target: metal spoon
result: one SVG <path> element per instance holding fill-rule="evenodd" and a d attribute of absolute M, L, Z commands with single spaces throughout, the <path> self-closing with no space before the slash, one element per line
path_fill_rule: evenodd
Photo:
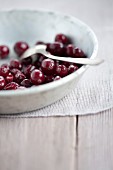
<path fill-rule="evenodd" d="M 57 60 L 69 62 L 80 64 L 95 65 L 101 64 L 103 61 L 102 59 L 98 58 L 94 59 L 86 58 L 79 58 L 65 57 L 61 57 L 52 55 L 48 52 L 46 50 L 47 46 L 46 48 L 46 45 L 37 45 L 35 46 L 31 48 L 30 48 L 24 52 L 25 53 L 21 56 L 20 60 L 21 59 L 27 58 L 37 53 L 43 54 L 45 56 L 52 59 Z"/>

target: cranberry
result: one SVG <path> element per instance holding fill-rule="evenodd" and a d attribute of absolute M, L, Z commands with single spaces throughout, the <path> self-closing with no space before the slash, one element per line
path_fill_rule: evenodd
<path fill-rule="evenodd" d="M 21 86 L 27 87 L 31 87 L 32 85 L 31 81 L 29 79 L 25 79 L 21 82 Z"/>
<path fill-rule="evenodd" d="M 29 47 L 29 45 L 25 42 L 20 41 L 18 42 L 14 45 L 14 50 L 18 56 L 21 56 Z"/>
<path fill-rule="evenodd" d="M 68 68 L 68 73 L 70 74 L 77 70 L 79 68 L 75 65 L 71 64 Z"/>
<path fill-rule="evenodd" d="M 38 41 L 37 43 L 36 41 L 36 45 L 44 45 L 46 44 L 42 41 Z"/>
<path fill-rule="evenodd" d="M 8 64 L 3 64 L 0 68 L 0 76 L 6 77 L 9 73 L 10 69 L 9 71 L 9 67 Z"/>
<path fill-rule="evenodd" d="M 66 46 L 64 46 L 62 50 L 62 55 L 60 56 L 65 57 L 67 56 L 66 51 Z"/>
<path fill-rule="evenodd" d="M 5 79 L 7 83 L 13 82 L 14 77 L 13 76 L 10 72 L 6 77 Z"/>
<path fill-rule="evenodd" d="M 0 89 L 1 91 L 4 87 L 6 83 L 4 77 L 2 76 L 0 76 Z"/>
<path fill-rule="evenodd" d="M 60 77 L 64 77 L 68 74 L 68 70 L 66 66 L 64 65 L 58 65 L 56 68 L 56 74 L 60 76 Z"/>
<path fill-rule="evenodd" d="M 21 73 L 21 71 L 15 68 L 11 69 L 10 68 L 10 72 L 14 75 L 18 73 L 18 72 Z"/>
<path fill-rule="evenodd" d="M 46 76 L 48 75 L 45 75 L 45 83 L 48 83 L 53 81 L 54 80 L 54 76 L 50 75 Z"/>
<path fill-rule="evenodd" d="M 35 68 L 35 66 L 30 64 L 30 65 L 27 66 L 23 68 L 23 72 L 26 76 L 27 77 L 29 78 L 31 73 Z"/>
<path fill-rule="evenodd" d="M 21 64 L 23 65 L 27 65 L 32 64 L 32 58 L 30 57 L 26 58 L 25 58 L 21 60 Z"/>
<path fill-rule="evenodd" d="M 56 60 L 55 61 L 55 66 L 57 67 L 60 63 L 62 61 Z"/>
<path fill-rule="evenodd" d="M 9 83 L 4 87 L 4 90 L 16 90 L 19 86 L 17 83 L 13 82 Z"/>
<path fill-rule="evenodd" d="M 51 53 L 51 54 L 61 56 L 63 55 L 63 49 L 64 51 L 63 46 L 63 44 L 58 42 L 54 42 L 56 43 L 48 43 L 47 45 L 47 49 L 45 49 Z"/>
<path fill-rule="evenodd" d="M 85 55 L 83 51 L 77 47 L 73 49 L 73 57 L 79 57 L 77 58 L 81 57 L 85 57 Z"/>
<path fill-rule="evenodd" d="M 31 77 L 31 81 L 34 85 L 38 85 L 43 83 L 45 79 L 44 76 L 44 75 L 40 70 L 36 69 L 31 72 L 31 76 L 29 77 Z"/>
<path fill-rule="evenodd" d="M 54 60 L 50 59 L 44 59 L 41 64 L 42 71 L 47 75 L 49 75 L 53 73 L 54 73 L 55 68 L 55 64 Z"/>
<path fill-rule="evenodd" d="M 67 66 L 65 67 L 69 67 L 71 63 L 70 62 L 62 61 L 62 63 L 60 64 Z"/>
<path fill-rule="evenodd" d="M 2 59 L 6 58 L 9 54 L 9 48 L 7 46 L 3 45 L 1 45 L 0 48 L 0 58 Z"/>
<path fill-rule="evenodd" d="M 22 68 L 22 66 L 19 60 L 15 59 L 14 59 L 10 61 L 10 68 L 13 69 L 13 68 L 20 69 Z"/>
<path fill-rule="evenodd" d="M 62 78 L 60 76 L 56 76 L 54 79 L 54 81 L 59 80 Z"/>
<path fill-rule="evenodd" d="M 73 46 L 73 44 L 69 44 L 68 46 L 67 44 L 66 51 L 66 55 L 69 57 L 73 57 L 74 44 Z"/>
<path fill-rule="evenodd" d="M 14 81 L 19 84 L 27 77 L 21 72 L 17 72 L 14 76 Z"/>
<path fill-rule="evenodd" d="M 69 42 L 69 40 L 67 36 L 63 34 L 57 34 L 55 38 L 56 43 L 57 42 L 60 42 L 64 44 L 68 44 Z"/>

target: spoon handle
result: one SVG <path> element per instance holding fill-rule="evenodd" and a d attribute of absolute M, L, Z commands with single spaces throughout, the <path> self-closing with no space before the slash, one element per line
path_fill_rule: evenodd
<path fill-rule="evenodd" d="M 78 64 L 83 64 L 88 65 L 86 64 L 91 65 L 97 65 L 103 62 L 103 60 L 99 58 L 94 59 L 84 58 L 76 58 L 66 57 L 62 57 L 54 56 L 49 53 L 45 52 L 44 55 L 49 58 L 62 61 L 70 62 Z"/>
<path fill-rule="evenodd" d="M 97 65 L 102 63 L 103 61 L 102 59 L 98 58 L 93 59 L 87 58 L 79 58 L 65 57 L 61 57 L 52 55 L 48 52 L 46 50 L 46 45 L 37 45 L 37 46 L 30 48 L 27 50 L 25 52 L 21 57 L 20 60 L 24 58 L 26 58 L 33 55 L 37 53 L 40 53 L 44 55 L 49 58 L 56 60 L 64 61 L 69 62 L 75 63 L 78 64 Z"/>

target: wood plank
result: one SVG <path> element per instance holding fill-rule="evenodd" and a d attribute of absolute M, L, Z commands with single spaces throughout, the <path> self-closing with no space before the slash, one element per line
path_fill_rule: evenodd
<path fill-rule="evenodd" d="M 78 148 L 77 146 L 78 151 L 77 158 L 78 166 L 78 170 L 97 170 L 95 169 L 102 170 L 113 170 L 113 109 L 108 110 L 110 111 L 106 111 L 103 113 L 98 114 L 90 116 L 80 116 L 78 122 Z"/>
<path fill-rule="evenodd" d="M 76 124 L 76 117 L 58 117 L 54 118 L 50 117 L 51 118 L 42 118 L 8 119 L 0 119 L 0 170 L 46 170 L 72 170 L 74 169 L 75 159 L 74 161 L 75 150 L 74 150 L 76 142 L 75 141 L 75 137 L 76 133 L 75 128 Z"/>

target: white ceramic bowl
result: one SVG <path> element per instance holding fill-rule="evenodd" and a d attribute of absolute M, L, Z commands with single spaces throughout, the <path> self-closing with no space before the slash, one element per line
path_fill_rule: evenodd
<path fill-rule="evenodd" d="M 13 48 L 14 43 L 21 40 L 26 41 L 31 45 L 35 44 L 36 40 L 41 40 L 47 42 L 53 42 L 54 37 L 58 33 L 63 33 L 71 37 L 76 46 L 78 46 L 86 53 L 89 58 L 95 58 L 97 54 L 98 48 L 98 44 L 97 39 L 93 31 L 85 24 L 79 20 L 73 17 L 53 12 L 40 11 L 20 10 L 15 10 L 11 11 L 0 11 L 0 44 L 6 44 L 12 48 L 11 55 L 10 53 L 10 58 L 16 56 L 13 52 Z M 57 81 L 36 87 L 30 88 L 24 90 L 10 91 L 0 91 L 0 113 L 2 114 L 27 112 L 41 108 L 51 104 L 56 101 L 60 99 L 67 94 L 73 89 L 76 88 L 76 85 L 81 76 L 88 67 L 89 66 L 83 66 L 75 72 L 68 76 L 58 81 Z M 5 60 L 2 62 L 6 62 Z"/>

